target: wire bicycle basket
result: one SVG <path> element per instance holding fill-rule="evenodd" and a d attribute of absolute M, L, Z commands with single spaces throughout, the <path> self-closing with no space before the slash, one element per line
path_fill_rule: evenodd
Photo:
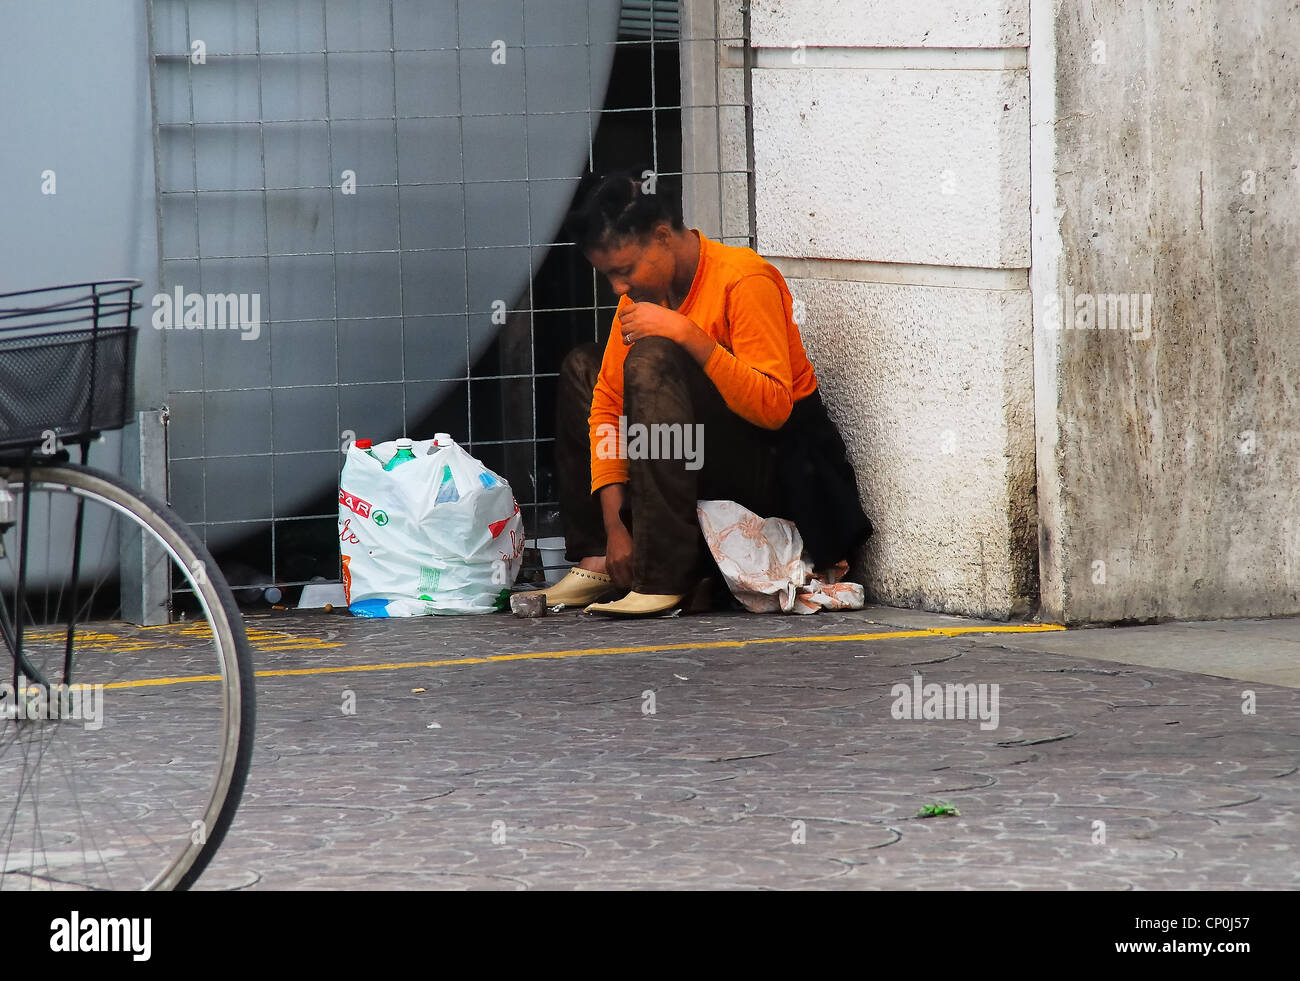
<path fill-rule="evenodd" d="M 131 315 L 142 306 L 134 297 L 140 280 L 114 279 L 0 293 L 0 450 L 32 449 L 55 439 L 62 442 L 87 441 L 102 432 L 121 428 L 128 423 L 133 406 L 132 387 L 136 326 Z"/>

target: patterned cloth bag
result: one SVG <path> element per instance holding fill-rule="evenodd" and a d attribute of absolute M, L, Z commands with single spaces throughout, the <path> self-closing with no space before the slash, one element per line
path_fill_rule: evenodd
<path fill-rule="evenodd" d="M 828 569 L 814 571 L 805 551 L 799 531 L 791 521 L 777 518 L 763 519 L 734 501 L 697 501 L 697 513 L 706 542 L 731 592 L 748 611 L 757 613 L 770 612 L 809 614 L 824 608 L 854 610 L 864 608 L 864 591 L 861 585 L 841 581 L 848 570 L 847 562 L 841 561 Z"/>

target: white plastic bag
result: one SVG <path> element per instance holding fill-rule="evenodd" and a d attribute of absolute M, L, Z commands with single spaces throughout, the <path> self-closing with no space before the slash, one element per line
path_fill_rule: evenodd
<path fill-rule="evenodd" d="M 863 586 L 839 581 L 847 572 L 847 562 L 841 562 L 831 569 L 815 572 L 804 551 L 802 539 L 796 526 L 786 519 L 762 518 L 734 501 L 697 501 L 697 511 L 702 531 L 715 561 L 733 595 L 751 612 L 815 613 L 820 609 L 861 609 L 864 605 Z"/>
<path fill-rule="evenodd" d="M 354 446 L 349 449 L 339 481 L 339 532 L 345 594 L 353 615 L 383 617 L 492 612 L 504 608 L 520 566 L 524 543 L 523 522 L 509 485 L 455 443 L 426 440 L 413 442 L 415 458 L 385 472 L 383 466 L 396 453 L 396 441 L 373 446 L 374 457 Z"/>

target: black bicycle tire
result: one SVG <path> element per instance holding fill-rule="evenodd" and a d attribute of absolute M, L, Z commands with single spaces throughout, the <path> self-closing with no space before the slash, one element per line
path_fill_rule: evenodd
<path fill-rule="evenodd" d="M 238 678 L 239 690 L 235 704 L 238 710 L 230 775 L 214 821 L 207 826 L 203 844 L 182 854 L 182 861 L 163 871 L 150 887 L 157 889 L 185 890 L 191 887 L 206 868 L 224 840 L 240 803 L 251 763 L 255 725 L 254 670 L 242 618 L 230 588 L 202 542 L 173 510 L 151 495 L 106 472 L 74 464 L 32 468 L 32 484 L 79 490 L 111 506 L 118 505 L 175 551 L 188 571 L 196 560 L 205 572 L 200 583 L 189 582 L 202 593 L 208 610 L 214 639 L 218 639 L 218 625 L 222 626 L 234 659 L 233 669 L 226 677 Z M 231 668 L 222 646 L 222 660 Z M 226 732 L 226 747 L 233 742 Z M 175 538 L 169 542 L 163 532 Z"/>

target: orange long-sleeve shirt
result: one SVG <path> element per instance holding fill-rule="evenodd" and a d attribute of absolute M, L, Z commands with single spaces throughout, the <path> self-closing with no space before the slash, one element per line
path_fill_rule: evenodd
<path fill-rule="evenodd" d="M 689 293 L 678 310 L 719 343 L 703 368 L 731 410 L 756 426 L 776 430 L 788 419 L 794 402 L 811 394 L 817 387 L 817 380 L 792 315 L 792 298 L 780 272 L 751 249 L 722 245 L 699 234 L 701 247 L 699 264 Z M 633 301 L 623 296 L 617 309 L 594 392 L 590 414 L 592 493 L 607 485 L 627 481 L 627 460 L 597 455 L 603 433 L 618 431 L 619 418 L 623 413 L 623 364 L 629 349 L 622 341 L 618 316 Z"/>

